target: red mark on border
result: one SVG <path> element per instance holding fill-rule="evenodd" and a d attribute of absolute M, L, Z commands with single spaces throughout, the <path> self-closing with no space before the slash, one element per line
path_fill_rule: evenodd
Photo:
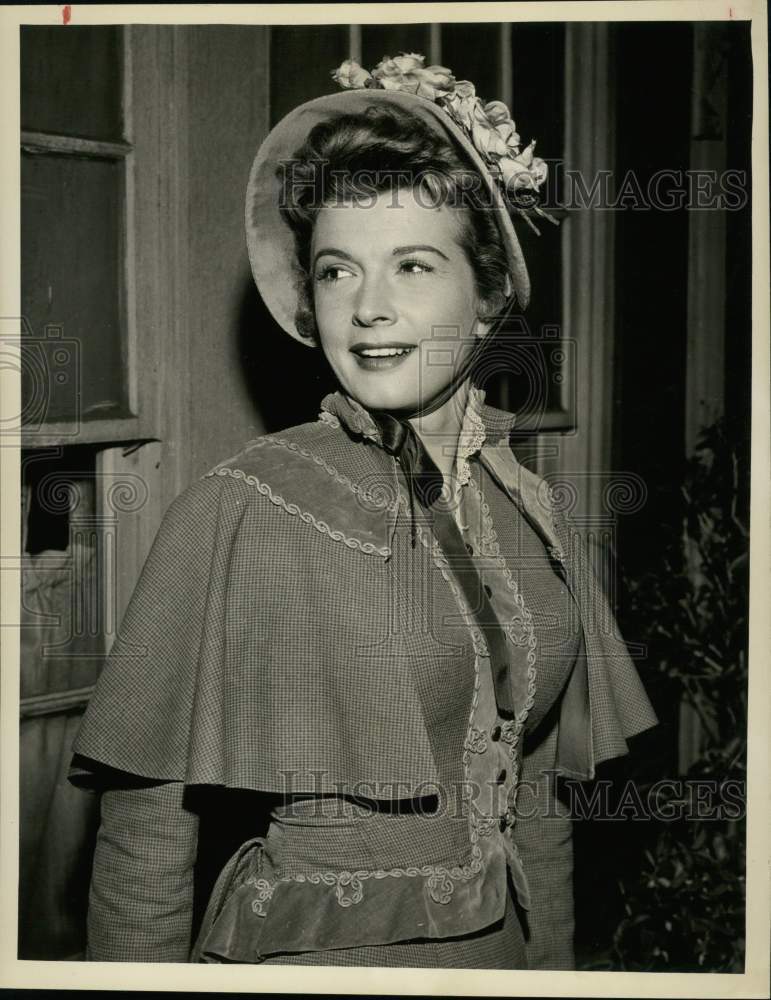
<path fill-rule="evenodd" d="M 65 26 L 70 22 L 71 16 L 71 5 L 64 5 L 62 11 L 62 21 Z"/>

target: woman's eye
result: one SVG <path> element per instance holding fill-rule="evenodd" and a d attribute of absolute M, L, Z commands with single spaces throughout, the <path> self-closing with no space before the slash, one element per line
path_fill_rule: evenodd
<path fill-rule="evenodd" d="M 333 283 L 342 278 L 351 276 L 349 271 L 338 265 L 329 265 L 318 272 L 316 276 L 316 282 L 322 282 Z"/>
<path fill-rule="evenodd" d="M 400 272 L 417 275 L 430 272 L 435 269 L 428 264 L 418 260 L 405 260 L 400 263 Z"/>

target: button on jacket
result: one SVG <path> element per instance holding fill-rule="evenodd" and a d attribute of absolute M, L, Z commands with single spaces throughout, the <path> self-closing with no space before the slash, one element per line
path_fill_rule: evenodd
<path fill-rule="evenodd" d="M 572 862 L 569 818 L 549 798 L 554 771 L 590 779 L 601 760 L 627 752 L 626 739 L 656 721 L 601 591 L 543 481 L 519 465 L 507 441 L 513 417 L 483 404 L 483 395 L 472 389 L 459 443 L 455 494 L 444 510 L 410 509 L 400 468 L 379 445 L 377 427 L 362 406 L 339 392 L 325 398 L 318 421 L 257 439 L 191 486 L 169 507 L 78 735 L 72 779 L 87 784 L 89 770 L 104 765 L 162 784 L 105 795 L 91 891 L 89 956 L 98 959 L 565 968 L 572 966 Z M 267 835 L 245 843 L 220 875 L 192 953 L 189 936 L 196 819 L 180 804 L 184 785 L 216 785 L 299 798 L 273 809 Z M 135 818 L 141 801 L 163 839 L 156 892 L 120 921 L 119 858 L 141 859 L 149 821 Z M 448 516 L 479 582 L 477 606 L 438 539 L 448 538 Z M 131 930 L 151 919 L 154 905 L 166 911 L 154 935 Z M 480 627 L 480 606 L 492 609 L 500 642 Z M 513 711 L 501 711 L 496 676 Z M 417 517 L 417 546 L 410 545 L 410 516 Z M 406 813 L 382 805 L 410 801 Z"/>

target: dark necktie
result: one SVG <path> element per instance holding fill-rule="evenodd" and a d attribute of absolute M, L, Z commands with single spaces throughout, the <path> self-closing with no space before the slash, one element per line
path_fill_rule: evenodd
<path fill-rule="evenodd" d="M 489 599 L 489 595 L 483 586 L 481 577 L 451 512 L 435 508 L 434 504 L 441 494 L 443 483 L 442 475 L 409 422 L 384 412 L 370 411 L 381 432 L 381 439 L 384 450 L 396 458 L 404 472 L 410 501 L 411 543 L 414 548 L 416 536 L 414 496 L 425 510 L 431 510 L 433 532 L 443 552 L 451 570 L 480 629 L 483 633 L 488 647 L 498 709 L 501 714 L 513 715 L 514 709 L 509 673 L 507 638 Z"/>

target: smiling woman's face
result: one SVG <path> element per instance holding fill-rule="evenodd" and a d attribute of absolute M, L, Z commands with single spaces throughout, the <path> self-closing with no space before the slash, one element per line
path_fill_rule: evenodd
<path fill-rule="evenodd" d="M 476 335 L 487 330 L 477 319 L 478 302 L 473 271 L 459 242 L 460 220 L 455 209 L 427 207 L 409 190 L 382 193 L 374 203 L 336 205 L 320 209 L 314 228 L 311 251 L 315 315 L 323 351 L 344 390 L 368 408 L 394 410 L 413 409 L 428 402 L 450 382 L 473 347 Z"/>

